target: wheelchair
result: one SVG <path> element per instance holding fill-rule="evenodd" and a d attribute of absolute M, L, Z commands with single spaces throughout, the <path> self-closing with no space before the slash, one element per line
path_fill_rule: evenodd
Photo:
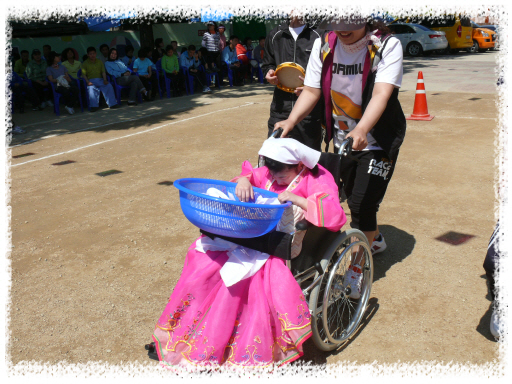
<path fill-rule="evenodd" d="M 332 351 L 347 343 L 356 332 L 365 313 L 370 296 L 373 278 L 373 262 L 370 246 L 364 233 L 356 229 L 334 232 L 313 225 L 304 220 L 296 224 L 296 230 L 306 231 L 302 244 L 302 250 L 297 257 L 291 259 L 291 246 L 294 235 L 276 231 L 273 231 L 256 238 L 234 238 L 212 234 L 202 230 L 201 233 L 212 238 L 216 237 L 284 259 L 301 289 L 308 304 L 311 318 L 312 337 L 316 347 L 323 351 Z M 318 163 L 332 173 L 341 194 L 340 168 L 341 156 L 350 156 L 352 142 L 351 138 L 342 143 L 338 153 L 322 153 Z M 361 283 L 359 299 L 349 298 L 354 288 L 346 280 L 349 268 L 356 260 L 361 268 L 363 278 Z M 154 343 L 146 345 L 149 357 L 158 360 L 154 351 Z M 279 129 L 275 135 L 279 137 Z"/>

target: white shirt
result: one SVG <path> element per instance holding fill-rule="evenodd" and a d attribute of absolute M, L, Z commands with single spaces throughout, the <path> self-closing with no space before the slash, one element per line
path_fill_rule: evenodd
<path fill-rule="evenodd" d="M 367 50 L 366 45 L 361 51 L 354 53 L 346 53 L 339 43 L 335 50 L 333 61 L 333 74 L 331 86 L 331 98 L 333 105 L 333 117 L 335 132 L 334 143 L 338 148 L 348 132 L 354 129 L 362 115 L 362 84 L 364 63 Z M 400 41 L 395 38 L 391 38 L 382 54 L 382 58 L 373 71 L 377 70 L 375 82 L 388 83 L 400 88 L 403 74 L 403 51 Z M 321 88 L 321 80 L 322 62 L 320 56 L 321 42 L 319 38 L 313 46 L 306 71 L 304 85 L 315 88 Z M 372 135 L 368 133 L 367 137 L 368 145 L 364 150 L 376 150 L 381 149 Z"/>
<path fill-rule="evenodd" d="M 290 26 L 289 28 L 290 32 L 292 35 L 295 41 L 297 40 L 298 36 L 303 30 L 305 27 L 305 25 L 302 25 L 302 26 L 294 28 L 293 28 Z"/>

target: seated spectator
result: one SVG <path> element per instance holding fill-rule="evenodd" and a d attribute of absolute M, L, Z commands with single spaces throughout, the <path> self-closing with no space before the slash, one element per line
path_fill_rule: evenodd
<path fill-rule="evenodd" d="M 118 85 L 130 87 L 129 99 L 128 100 L 128 105 L 137 105 L 136 99 L 137 95 L 137 92 L 141 92 L 146 99 L 148 97 L 148 93 L 141 80 L 138 76 L 132 73 L 128 68 L 118 57 L 118 53 L 115 48 L 111 48 L 109 52 L 109 60 L 105 63 L 105 67 L 108 74 L 116 78 L 116 81 Z"/>
<path fill-rule="evenodd" d="M 158 87 L 156 73 L 152 69 L 153 63 L 147 56 L 150 50 L 146 48 L 141 48 L 138 52 L 138 57 L 135 61 L 133 67 L 133 71 L 139 74 L 140 79 L 146 88 L 151 88 L 151 96 L 148 101 L 154 100 L 155 97 L 158 90 Z"/>
<path fill-rule="evenodd" d="M 42 59 L 47 62 L 48 62 L 48 58 L 49 54 L 51 51 L 51 46 L 46 44 L 47 45 L 43 45 L 43 55 Z"/>
<path fill-rule="evenodd" d="M 99 50 L 100 48 L 100 55 L 98 55 L 98 59 L 101 60 L 103 64 L 108 60 L 109 46 L 106 44 L 101 44 Z"/>
<path fill-rule="evenodd" d="M 187 52 L 182 54 L 180 58 L 180 66 L 188 69 L 190 75 L 194 77 L 203 88 L 203 93 L 211 93 L 210 88 L 206 84 L 206 78 L 205 73 L 199 70 L 200 63 L 196 49 L 194 45 L 189 45 Z"/>
<path fill-rule="evenodd" d="M 164 43 L 162 38 L 158 38 L 156 39 L 155 40 L 155 46 L 152 52 L 151 58 L 153 63 L 155 63 L 165 55 L 164 48 Z"/>
<path fill-rule="evenodd" d="M 233 82 L 235 86 L 243 86 L 243 80 L 247 71 L 247 66 L 240 64 L 240 63 L 237 57 L 237 52 L 236 47 L 239 43 L 239 40 L 237 36 L 233 35 L 230 39 L 228 46 L 227 45 L 222 54 L 223 61 L 226 63 L 233 72 Z"/>
<path fill-rule="evenodd" d="M 166 48 L 166 55 L 163 56 L 161 63 L 163 72 L 167 77 L 171 78 L 171 85 L 173 89 L 173 96 L 181 96 L 185 81 L 183 73 L 180 71 L 178 59 L 174 52 L 172 45 L 168 45 Z"/>
<path fill-rule="evenodd" d="M 41 101 L 40 108 L 45 108 L 47 104 L 52 108 L 53 104 L 49 97 L 44 91 L 45 89 L 49 89 L 50 98 L 52 95 L 51 89 L 46 79 L 46 75 L 47 61 L 42 60 L 41 53 L 38 49 L 34 49 L 31 56 L 32 60 L 27 64 L 26 71 L 27 78 L 32 81 L 32 85 L 35 90 L 40 101 Z"/>
<path fill-rule="evenodd" d="M 81 67 L 81 65 L 80 61 L 76 60 L 75 61 L 75 56 L 74 52 L 72 48 L 67 48 L 62 52 L 61 61 L 62 59 L 62 64 L 68 71 L 69 76 L 73 78 L 73 79 L 77 79 L 78 77 L 78 71 Z"/>
<path fill-rule="evenodd" d="M 174 55 L 178 57 L 179 59 L 181 55 L 181 54 L 184 51 L 182 50 L 181 49 L 181 53 L 178 50 L 177 41 L 171 41 L 171 45 L 173 48 Z M 186 51 L 186 48 L 185 49 Z"/>
<path fill-rule="evenodd" d="M 238 60 L 241 61 L 241 67 L 246 67 L 247 69 L 246 74 L 247 72 L 251 73 L 248 70 L 250 65 L 255 68 L 259 67 L 257 61 L 251 59 L 250 61 L 249 56 L 253 55 L 252 54 L 252 41 L 251 39 L 247 37 L 244 41 L 244 45 L 243 45 L 239 43 L 236 47 Z"/>
<path fill-rule="evenodd" d="M 39 107 L 40 101 L 34 88 L 30 87 L 24 82 L 19 82 L 15 80 L 13 75 L 10 85 L 13 95 L 13 99 L 14 107 L 19 110 L 20 113 L 24 113 L 24 108 L 25 98 L 29 99 L 32 105 L 32 111 L 38 111 L 43 109 Z"/>
<path fill-rule="evenodd" d="M 88 58 L 82 63 L 82 75 L 87 85 L 87 90 L 89 97 L 89 104 L 91 108 L 91 112 L 98 110 L 100 92 L 103 93 L 106 102 L 110 109 L 119 107 L 116 99 L 114 90 L 111 84 L 107 81 L 105 67 L 102 61 L 96 58 L 96 49 L 93 47 L 87 47 L 87 54 Z"/>
<path fill-rule="evenodd" d="M 55 91 L 61 94 L 65 105 L 65 107 L 69 114 L 74 114 L 75 112 L 73 107 L 79 102 L 79 90 L 68 74 L 68 71 L 66 67 L 60 64 L 60 57 L 56 52 L 52 51 L 48 56 L 47 61 L 52 64 L 47 67 L 46 72 L 49 81 L 55 84 Z"/>
<path fill-rule="evenodd" d="M 134 55 L 134 47 L 132 46 L 127 46 L 126 49 L 126 55 L 123 57 L 121 59 L 126 66 L 129 67 L 133 64 L 136 58 Z"/>
<path fill-rule="evenodd" d="M 14 72 L 15 72 L 20 76 L 24 76 L 25 71 L 27 65 L 29 61 L 29 52 L 26 50 L 22 50 L 21 53 L 21 58 L 17 60 L 16 61 L 14 65 Z"/>
<path fill-rule="evenodd" d="M 255 47 L 253 51 L 252 58 L 254 61 L 255 59 L 258 64 L 260 67 L 263 59 L 264 54 L 265 36 L 264 38 L 263 36 L 259 38 L 259 44 Z"/>

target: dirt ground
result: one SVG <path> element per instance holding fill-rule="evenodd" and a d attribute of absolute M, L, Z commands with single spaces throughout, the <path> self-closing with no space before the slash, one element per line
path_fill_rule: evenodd
<path fill-rule="evenodd" d="M 239 173 L 241 163 L 247 159 L 254 163 L 258 150 L 265 137 L 272 88 L 263 86 L 248 86 L 238 90 L 225 89 L 210 96 L 157 101 L 145 112 L 125 107 L 115 111 L 102 111 L 81 125 L 65 124 L 62 131 L 128 119 L 134 113 L 153 113 L 142 120 L 128 121 L 47 139 L 12 148 L 12 156 L 31 152 L 35 155 L 12 159 L 11 178 L 12 281 L 8 351 L 13 364 L 23 361 L 82 363 L 93 361 L 158 364 L 148 358 L 144 348 L 180 274 L 186 250 L 199 232 L 182 214 L 173 180 L 184 177 L 228 179 Z M 318 364 L 345 361 L 390 363 L 427 361 L 483 364 L 498 359 L 498 346 L 489 332 L 490 304 L 482 263 L 495 222 L 494 205 L 496 98 L 494 94 L 437 92 L 427 92 L 430 113 L 437 115 L 431 122 L 408 121 L 407 135 L 398 160 L 396 170 L 379 214 L 379 224 L 388 244 L 388 250 L 374 258 L 375 270 L 369 310 L 362 329 L 352 341 L 340 350 L 328 354 L 318 351 L 310 339 L 306 344 L 303 360 Z M 475 236 L 457 247 L 434 239 L 450 230 Z M 415 91 L 405 90 L 399 96 L 405 113 L 412 112 Z M 95 173 L 114 169 L 122 172 L 102 178 Z M 68 160 L 75 162 L 59 166 L 51 164 Z M 52 133 L 60 133 L 58 124 L 50 128 Z M 472 100 L 479 97 L 477 109 Z"/>

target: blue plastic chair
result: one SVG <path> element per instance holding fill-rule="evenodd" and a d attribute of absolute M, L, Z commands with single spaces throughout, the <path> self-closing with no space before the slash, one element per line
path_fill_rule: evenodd
<path fill-rule="evenodd" d="M 60 99 L 62 96 L 62 94 L 56 91 L 56 87 L 54 83 L 50 81 L 48 77 L 46 78 L 50 85 L 53 93 L 54 99 L 54 113 L 58 116 L 60 116 Z M 83 112 L 83 108 L 82 104 L 80 88 L 78 88 L 79 96 L 79 100 L 82 113 Z"/>
<path fill-rule="evenodd" d="M 26 81 L 29 87 L 34 88 L 32 82 L 27 76 L 26 72 L 25 72 L 22 79 L 24 81 Z M 51 92 L 51 88 L 47 86 L 42 90 L 48 91 L 46 92 Z M 41 101 L 43 101 L 42 99 Z"/>
<path fill-rule="evenodd" d="M 159 94 L 161 100 L 163 97 L 163 96 L 160 83 L 160 73 L 162 73 L 161 64 L 161 59 L 159 59 L 156 64 L 152 66 L 152 70 L 154 70 L 156 74 L 158 89 Z M 160 64 L 160 69 L 158 68 L 159 66 L 158 64 Z"/>
<path fill-rule="evenodd" d="M 77 73 L 77 83 L 81 93 L 82 86 L 85 91 L 85 95 L 87 107 L 90 112 L 91 107 L 90 106 L 89 95 L 87 89 L 87 85 L 84 78 L 82 77 L 82 73 L 81 68 L 80 68 Z"/>
<path fill-rule="evenodd" d="M 180 69 L 184 75 L 185 79 L 185 86 L 186 94 L 189 95 L 193 94 L 193 78 L 189 73 L 188 68 L 180 66 Z"/>
<path fill-rule="evenodd" d="M 13 71 L 12 74 L 13 74 L 13 78 L 12 82 L 15 83 L 19 83 L 17 84 L 21 85 L 23 84 L 23 80 L 17 73 Z M 14 96 L 14 92 L 13 95 L 13 99 L 11 105 L 11 113 L 14 113 L 14 107 L 15 103 Z M 26 95 L 25 91 L 21 93 L 24 95 Z"/>
<path fill-rule="evenodd" d="M 207 86 L 210 86 L 211 82 L 211 78 L 214 77 L 215 79 L 215 83 L 218 90 L 222 89 L 221 88 L 222 81 L 222 77 L 221 73 L 222 71 L 220 68 L 218 72 L 214 73 L 207 73 L 206 70 L 205 71 L 203 67 L 203 70 L 205 73 L 207 84 Z"/>
<path fill-rule="evenodd" d="M 230 64 L 226 61 L 224 61 L 227 67 L 227 74 L 230 86 L 231 87 L 233 87 L 233 72 L 231 68 L 230 69 Z"/>
<path fill-rule="evenodd" d="M 121 105 L 121 94 L 122 90 L 130 90 L 130 86 L 124 86 L 117 84 L 116 78 L 112 75 L 108 75 L 110 83 L 114 89 L 116 96 L 118 106 L 119 105 Z M 139 103 L 142 103 L 142 96 L 140 92 L 138 92 L 137 97 Z M 133 73 L 134 72 L 130 71 L 131 72 Z"/>
<path fill-rule="evenodd" d="M 263 84 L 263 73 L 259 64 L 257 68 L 255 68 L 251 66 L 253 65 L 249 64 L 251 67 L 251 74 L 250 81 L 252 84 L 252 79 L 254 75 L 254 72 L 257 72 L 259 82 L 262 84 Z M 252 60 L 252 51 L 248 51 L 247 54 L 249 61 Z"/>
<path fill-rule="evenodd" d="M 46 77 L 47 82 L 50 84 L 53 93 L 54 99 L 54 113 L 58 116 L 60 116 L 60 107 L 59 102 L 60 104 L 60 99 L 62 96 L 62 94 L 56 91 L 54 83 L 50 81 L 48 77 Z"/>
<path fill-rule="evenodd" d="M 171 89 L 170 91 L 171 81 L 173 80 L 166 75 L 165 71 L 163 71 L 161 64 L 161 59 L 159 59 L 156 64 L 157 71 L 158 71 L 163 74 L 163 78 L 164 78 L 167 96 L 169 99 L 171 96 Z"/>

